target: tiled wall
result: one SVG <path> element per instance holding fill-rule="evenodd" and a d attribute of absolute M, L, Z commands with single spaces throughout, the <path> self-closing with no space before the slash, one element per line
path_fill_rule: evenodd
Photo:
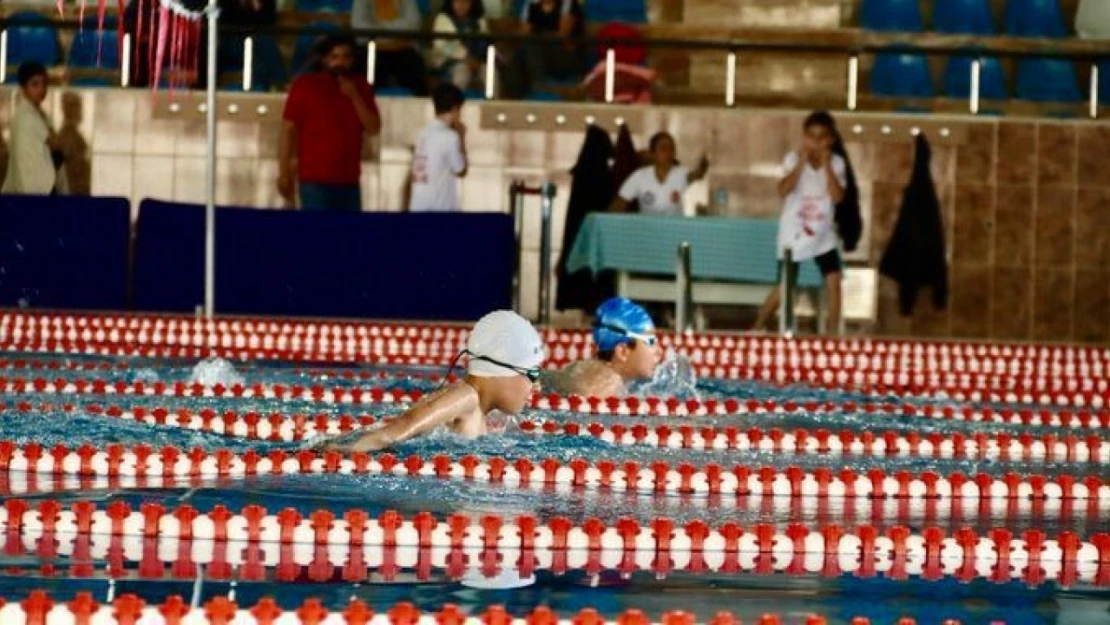
<path fill-rule="evenodd" d="M 934 144 L 932 173 L 945 213 L 950 262 L 951 294 L 949 310 L 935 313 L 924 296 L 911 319 L 898 316 L 895 286 L 884 281 L 880 291 L 877 331 L 885 334 L 1013 339 L 1110 341 L 1110 179 L 1103 158 L 1110 153 L 1110 125 L 1083 121 L 1015 121 L 985 117 L 970 123 L 962 145 Z M 204 127 L 197 121 L 152 121 L 151 110 L 165 94 L 92 90 L 52 94 L 51 107 L 70 144 L 71 177 L 97 194 L 125 196 L 137 202 L 146 196 L 200 202 L 204 196 Z M 783 154 L 799 142 L 801 112 L 662 108 L 648 109 L 636 140 L 642 146 L 648 133 L 667 128 L 678 138 L 680 158 L 691 162 L 706 152 L 712 163 L 709 180 L 692 188 L 687 201 L 706 205 L 710 188 L 728 190 L 727 214 L 775 217 L 782 206 L 774 190 Z M 579 132 L 503 131 L 480 128 L 478 104 L 466 107 L 472 168 L 460 187 L 465 210 L 507 210 L 507 186 L 515 178 L 538 182 L 548 177 L 559 185 L 555 224 L 556 253 L 559 247 L 572 167 L 582 138 Z M 877 265 L 894 225 L 912 165 L 913 148 L 907 133 L 904 141 L 861 141 L 848 132 L 849 148 L 860 180 L 867 230 L 858 261 Z M 275 189 L 276 125 L 255 120 L 219 123 L 219 202 L 275 208 L 282 206 Z M 412 137 L 431 115 L 428 105 L 387 98 L 381 102 L 386 127 L 364 166 L 363 187 L 368 210 L 399 210 Z M 524 266 L 525 312 L 534 312 L 538 247 L 538 210 L 527 211 Z M 0 128 L 6 129 L 11 91 L 0 95 Z M 840 117 L 845 130 L 860 120 L 882 120 L 874 116 Z M 271 117 L 280 107 L 280 97 L 274 96 Z"/>

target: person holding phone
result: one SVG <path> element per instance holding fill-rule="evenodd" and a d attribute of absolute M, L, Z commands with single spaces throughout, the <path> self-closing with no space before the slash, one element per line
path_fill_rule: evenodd
<path fill-rule="evenodd" d="M 309 210 L 338 210 L 358 212 L 362 209 L 360 186 L 361 160 L 364 137 L 380 133 L 381 121 L 372 88 L 364 78 L 352 72 L 356 42 L 348 36 L 337 34 L 326 37 L 318 47 L 319 60 L 317 71 L 301 75 L 291 86 L 285 105 L 279 147 L 279 167 L 278 192 L 291 203 L 298 189 L 301 208 Z"/>

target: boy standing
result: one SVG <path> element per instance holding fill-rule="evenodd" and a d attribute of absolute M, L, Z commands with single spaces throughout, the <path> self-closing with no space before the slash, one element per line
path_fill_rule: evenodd
<path fill-rule="evenodd" d="M 416 143 L 411 174 L 412 184 L 410 212 L 454 212 L 459 210 L 456 178 L 465 177 L 468 166 L 465 143 L 466 127 L 461 121 L 461 109 L 465 99 L 463 92 L 453 84 L 445 83 L 437 87 L 432 96 L 436 118 L 421 131 Z"/>

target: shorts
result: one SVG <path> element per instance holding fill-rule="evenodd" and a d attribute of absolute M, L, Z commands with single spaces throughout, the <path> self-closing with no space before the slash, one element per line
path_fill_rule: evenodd
<path fill-rule="evenodd" d="M 828 276 L 829 274 L 842 272 L 843 265 L 839 250 L 834 248 L 834 249 L 813 258 L 823 276 Z M 791 281 L 796 284 L 798 270 L 801 262 L 791 262 Z M 783 261 L 779 261 L 776 281 L 781 283 L 782 279 L 782 273 Z"/>

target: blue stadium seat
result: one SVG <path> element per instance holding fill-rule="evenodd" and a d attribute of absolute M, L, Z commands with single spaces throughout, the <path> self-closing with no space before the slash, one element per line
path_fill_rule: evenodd
<path fill-rule="evenodd" d="M 477 101 L 481 101 L 485 99 L 485 93 L 483 90 L 473 89 L 468 89 L 464 91 L 464 96 L 467 101 L 473 102 Z"/>
<path fill-rule="evenodd" d="M 934 4 L 934 30 L 942 33 L 957 34 L 971 34 L 990 35 L 996 33 L 996 27 L 988 0 L 943 0 Z"/>
<path fill-rule="evenodd" d="M 70 85 L 76 87 L 85 87 L 89 88 L 96 87 L 111 87 L 116 85 L 116 81 L 104 77 L 90 76 L 73 78 L 69 82 Z"/>
<path fill-rule="evenodd" d="M 297 11 L 308 12 L 337 13 L 350 13 L 352 6 L 352 0 L 296 0 Z"/>
<path fill-rule="evenodd" d="M 528 95 L 526 99 L 529 101 L 540 102 L 556 102 L 564 100 L 559 94 L 546 91 L 534 91 Z"/>
<path fill-rule="evenodd" d="M 969 98 L 971 88 L 971 72 L 972 56 L 952 56 L 949 60 L 944 77 L 944 92 L 947 97 L 954 98 Z M 980 74 L 980 98 L 988 100 L 1002 100 L 1008 98 L 1003 70 L 996 57 L 981 57 Z"/>
<path fill-rule="evenodd" d="M 296 75 L 311 70 L 310 66 L 314 59 L 314 48 L 317 41 L 323 36 L 318 34 L 302 34 L 297 39 L 292 60 L 292 73 Z M 305 26 L 305 29 L 320 30 L 329 32 L 340 30 L 336 24 L 329 22 L 317 22 Z"/>
<path fill-rule="evenodd" d="M 1082 99 L 1079 91 L 1077 78 L 1071 61 L 1061 59 L 1034 58 L 1021 60 L 1018 64 L 1016 94 L 1019 99 L 1043 102 L 1076 102 Z"/>
<path fill-rule="evenodd" d="M 287 82 L 288 74 L 279 47 L 272 36 L 264 34 L 253 35 L 252 92 L 267 92 Z M 220 66 L 219 71 L 223 73 L 237 74 L 241 79 L 244 57 L 244 38 L 241 34 L 221 38 Z M 227 85 L 227 89 L 233 89 L 233 85 Z"/>
<path fill-rule="evenodd" d="M 930 74 L 927 60 L 923 55 L 889 52 L 876 55 L 871 75 L 871 90 L 874 95 L 892 97 L 932 98 L 935 93 Z"/>
<path fill-rule="evenodd" d="M 427 18 L 431 18 L 432 8 L 432 0 L 416 0 L 417 7 L 421 15 Z M 442 0 L 441 5 L 442 7 L 442 3 L 450 0 Z"/>
<path fill-rule="evenodd" d="M 7 62 L 13 68 L 26 61 L 35 60 L 49 67 L 57 64 L 59 57 L 58 41 L 55 30 L 44 16 L 34 12 L 18 12 L 9 16 Z"/>
<path fill-rule="evenodd" d="M 633 24 L 647 24 L 647 8 L 645 0 L 588 0 L 583 7 L 588 21 L 597 23 L 618 22 Z"/>
<path fill-rule="evenodd" d="M 1099 84 L 1098 89 L 1100 102 L 1105 102 L 1110 101 L 1110 60 L 1098 61 Z"/>
<path fill-rule="evenodd" d="M 383 97 L 414 97 L 414 94 L 408 88 L 397 86 L 387 86 L 385 87 L 375 87 L 374 92 L 376 96 Z"/>
<path fill-rule="evenodd" d="M 94 26 L 90 30 L 87 26 L 76 34 L 71 45 L 68 60 L 69 66 L 80 68 L 97 68 L 113 70 L 118 69 L 120 64 L 118 33 L 114 26 L 110 26 L 106 23 L 103 31 L 97 31 Z"/>
<path fill-rule="evenodd" d="M 861 9 L 861 25 L 866 29 L 880 31 L 909 32 L 920 32 L 924 30 L 923 20 L 918 0 L 864 0 Z"/>
<path fill-rule="evenodd" d="M 1061 11 L 1057 0 L 1008 0 L 1005 17 L 1005 27 L 1006 33 L 1013 36 L 1030 37 L 1042 37 L 1059 38 L 1068 36 Z"/>

